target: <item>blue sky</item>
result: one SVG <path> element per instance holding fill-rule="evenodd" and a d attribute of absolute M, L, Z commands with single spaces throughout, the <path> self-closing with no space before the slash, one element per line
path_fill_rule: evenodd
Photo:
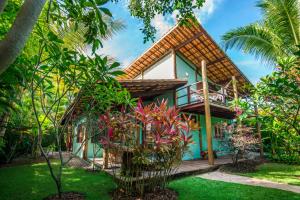
<path fill-rule="evenodd" d="M 229 30 L 238 27 L 243 26 L 261 19 L 260 10 L 255 7 L 257 0 L 206 0 L 206 2 L 200 10 L 196 10 L 195 13 L 201 23 L 209 34 L 213 37 L 216 42 L 220 44 L 221 38 L 222 35 Z M 149 42 L 145 44 L 143 42 L 143 35 L 140 29 L 143 25 L 142 22 L 130 16 L 127 6 L 126 1 L 121 1 L 116 4 L 109 4 L 108 7 L 111 11 L 115 19 L 121 19 L 126 25 L 126 30 L 121 31 L 110 40 L 105 42 L 104 43 L 104 48 L 99 51 L 101 52 L 114 57 L 121 63 L 122 67 L 126 67 L 136 58 L 144 52 L 153 43 Z M 272 70 L 271 66 L 266 66 L 260 63 L 257 59 L 252 56 L 248 55 L 236 50 L 230 50 L 226 52 L 233 61 L 250 80 L 255 84 L 259 79 L 259 78 L 271 72 Z M 170 16 L 157 16 L 153 19 L 153 23 L 157 29 L 157 39 L 171 28 L 175 23 L 174 17 Z"/>

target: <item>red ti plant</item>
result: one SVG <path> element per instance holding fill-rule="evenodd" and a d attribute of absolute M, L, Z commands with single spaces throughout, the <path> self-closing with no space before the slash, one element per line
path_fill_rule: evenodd
<path fill-rule="evenodd" d="M 182 154 L 187 148 L 188 144 L 192 143 L 192 136 L 190 133 L 190 127 L 191 121 L 188 117 L 184 116 L 185 120 L 182 120 L 179 111 L 176 107 L 168 107 L 168 103 L 167 100 L 162 100 L 162 102 L 158 104 L 153 103 L 145 106 L 143 106 L 141 101 L 138 102 L 137 106 L 134 111 L 135 118 L 142 124 L 143 134 L 142 141 L 142 145 L 147 146 L 148 142 L 154 144 L 153 149 L 157 151 L 164 150 L 178 150 Z"/>
<path fill-rule="evenodd" d="M 131 176 L 133 181 L 120 182 L 119 186 L 128 193 L 137 192 L 142 195 L 146 186 L 148 191 L 158 187 L 164 187 L 167 182 L 170 175 L 181 162 L 183 154 L 187 152 L 189 144 L 192 143 L 192 136 L 190 133 L 190 129 L 192 122 L 189 117 L 184 116 L 182 120 L 179 110 L 174 107 L 169 107 L 167 100 L 162 100 L 159 104 L 152 103 L 144 106 L 140 100 L 131 112 L 125 112 L 109 113 L 109 119 L 106 117 L 101 117 L 99 121 L 104 120 L 110 131 L 109 137 L 103 137 L 103 141 L 105 141 L 110 151 L 119 152 L 121 157 L 122 162 L 121 166 L 120 173 L 114 173 L 118 176 L 124 176 L 121 180 L 130 179 Z M 138 176 L 147 177 L 147 181 L 141 179 L 133 184 L 132 183 Z M 114 169 L 117 170 L 116 166 Z"/>

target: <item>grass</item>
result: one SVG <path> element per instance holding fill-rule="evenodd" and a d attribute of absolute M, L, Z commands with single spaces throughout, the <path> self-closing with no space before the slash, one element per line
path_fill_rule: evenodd
<path fill-rule="evenodd" d="M 228 199 L 232 200 L 237 199 L 241 200 L 246 199 L 253 199 L 257 200 L 262 199 L 270 199 L 274 200 L 278 199 L 283 200 L 287 199 L 292 200 L 300 200 L 300 195 L 293 193 L 279 190 L 257 187 L 208 180 L 192 177 L 186 177 L 188 178 L 179 179 L 171 182 L 170 187 L 178 192 L 179 196 L 179 199 L 185 200 L 187 199 L 191 200 L 214 199 L 219 200 Z M 36 164 L 4 168 L 0 168 L 0 200 L 12 200 L 25 199 L 27 200 L 42 199 L 47 196 L 56 192 L 54 183 L 50 177 L 48 169 L 45 163 Z M 115 186 L 111 177 L 103 173 L 90 173 L 82 169 L 66 168 L 63 175 L 63 187 L 64 191 L 76 191 L 85 193 L 88 199 L 99 199 L 103 200 L 110 199 L 109 192 L 113 190 Z"/>
<path fill-rule="evenodd" d="M 188 177 L 171 182 L 170 187 L 178 192 L 179 196 L 179 200 L 263 200 L 300 200 L 300 195 L 295 193 L 279 190 L 267 188 L 250 186 L 231 183 L 224 183 L 226 182 L 208 180 L 196 177 Z"/>
<path fill-rule="evenodd" d="M 298 165 L 291 165 L 275 163 L 264 163 L 258 167 L 258 169 L 256 172 L 241 174 L 242 175 L 255 178 L 260 179 L 268 180 L 276 182 L 283 183 L 300 186 L 300 166 Z"/>
<path fill-rule="evenodd" d="M 4 168 L 0 168 L 0 200 L 17 200 L 21 199 L 32 200 L 40 200 L 52 194 L 56 193 L 55 185 L 50 175 L 47 165 L 45 163 L 36 164 Z M 110 198 L 109 192 L 115 188 L 112 178 L 104 173 L 95 173 L 87 172 L 83 169 L 67 168 L 64 169 L 62 178 L 64 191 L 74 191 L 81 192 L 86 194 L 87 199 L 92 200 L 97 199 L 101 199 L 105 200 Z"/>

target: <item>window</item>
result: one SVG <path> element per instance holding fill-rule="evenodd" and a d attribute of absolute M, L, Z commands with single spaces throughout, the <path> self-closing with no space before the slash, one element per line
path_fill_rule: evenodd
<path fill-rule="evenodd" d="M 81 143 L 83 140 L 83 128 L 82 124 L 80 124 L 77 129 L 77 143 Z"/>
<path fill-rule="evenodd" d="M 219 139 L 224 138 L 224 129 L 222 125 L 223 124 L 218 123 L 217 125 L 216 123 L 214 127 L 215 135 L 214 134 L 215 138 L 221 138 Z"/>

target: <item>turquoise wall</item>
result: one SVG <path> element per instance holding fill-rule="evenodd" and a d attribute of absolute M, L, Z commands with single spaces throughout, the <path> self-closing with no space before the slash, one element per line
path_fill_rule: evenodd
<path fill-rule="evenodd" d="M 221 139 L 217 138 L 215 138 L 215 133 L 214 126 L 218 123 L 229 122 L 230 120 L 225 119 L 221 118 L 213 117 L 211 118 L 212 128 L 212 136 L 213 150 L 217 151 L 217 156 L 226 155 L 226 152 L 229 152 L 223 147 L 222 146 Z M 206 125 L 205 116 L 200 114 L 201 135 L 202 133 L 203 149 L 205 151 L 207 151 L 207 144 L 206 129 Z"/>
<path fill-rule="evenodd" d="M 197 90 L 197 86 L 195 85 L 191 85 L 192 84 L 202 80 L 201 75 L 198 70 L 196 77 L 196 66 L 194 65 L 183 57 L 179 52 L 176 56 L 176 63 L 177 67 L 176 68 L 177 78 L 179 79 L 183 79 L 188 81 L 187 85 L 190 85 L 192 86 L 190 87 L 191 91 L 196 90 Z M 183 96 L 188 94 L 186 89 L 183 90 L 179 90 L 177 93 L 178 99 L 178 105 L 182 105 L 187 103 L 188 99 L 187 96 Z M 191 101 L 195 101 L 196 99 L 196 95 L 192 95 L 191 97 Z"/>
<path fill-rule="evenodd" d="M 186 84 L 192 84 L 196 82 L 200 80 L 201 80 L 201 74 L 198 73 L 197 76 L 197 81 L 196 80 L 196 67 L 179 54 L 177 54 L 176 57 L 176 68 L 177 78 L 180 79 L 185 79 L 189 82 Z M 185 75 L 189 74 L 188 75 L 188 76 Z"/>
<path fill-rule="evenodd" d="M 77 121 L 73 122 L 73 126 L 72 126 L 74 130 L 73 131 L 74 135 L 73 136 L 73 154 L 75 154 L 81 158 L 83 157 L 83 155 L 82 146 L 81 148 L 77 154 L 76 153 L 80 147 L 81 145 L 81 143 L 77 143 L 77 142 L 78 126 L 83 123 L 84 123 L 85 119 L 83 118 L 79 118 Z"/>
<path fill-rule="evenodd" d="M 165 94 L 160 95 L 157 97 L 156 97 L 154 101 L 155 103 L 160 102 L 164 99 L 164 100 L 168 100 L 168 105 L 170 106 L 174 106 L 175 102 L 174 104 L 174 95 L 173 91 L 168 91 L 164 93 Z"/>
<path fill-rule="evenodd" d="M 195 115 L 198 121 L 200 121 L 201 130 L 194 130 L 190 133 L 193 135 L 193 139 L 194 143 L 190 145 L 190 151 L 184 155 L 183 159 L 186 160 L 196 159 L 200 158 L 200 139 L 199 135 L 201 134 L 202 138 L 203 151 L 207 151 L 206 132 L 205 119 L 204 115 L 196 114 L 192 114 Z M 198 81 L 202 80 L 200 72 L 198 72 L 196 81 L 196 74 L 195 76 L 196 67 L 182 56 L 180 53 L 177 53 L 176 58 L 176 65 L 177 63 L 176 71 L 178 79 L 184 79 L 188 81 L 187 85 L 188 84 L 192 84 Z M 226 154 L 226 149 L 222 149 L 220 139 L 214 138 L 214 125 L 221 122 L 228 121 L 228 120 L 220 118 L 212 117 L 213 143 L 213 149 L 217 151 L 219 156 Z M 157 97 L 153 100 L 156 104 L 159 100 L 160 103 L 162 99 L 168 99 L 168 106 L 174 106 L 175 104 L 174 99 L 174 95 L 173 91 L 168 91 L 163 94 Z M 89 139 L 88 150 L 88 157 L 93 157 L 93 145 Z M 74 127 L 74 133 L 77 134 L 77 129 L 78 125 L 85 122 L 84 117 L 75 123 L 73 127 Z M 76 143 L 76 135 L 73 140 L 73 153 L 81 144 Z M 177 100 L 179 104 L 187 103 L 187 97 L 185 97 Z M 177 96 L 180 96 L 186 94 L 186 90 L 183 90 L 179 92 L 178 91 Z M 102 148 L 97 156 L 102 157 Z M 82 158 L 82 149 L 78 155 Z M 196 89 L 196 84 L 190 88 L 192 89 Z M 145 105 L 151 102 L 147 101 L 143 103 L 146 104 Z M 187 72 L 188 76 L 185 76 Z M 97 146 L 97 151 L 99 148 Z"/>
<path fill-rule="evenodd" d="M 183 57 L 179 52 L 176 56 L 176 68 L 177 78 L 186 80 L 189 82 L 186 84 L 192 84 L 198 81 L 202 80 L 201 74 L 198 70 L 197 77 L 195 76 L 196 66 L 194 65 Z M 206 128 L 204 115 L 196 114 L 193 115 L 197 115 L 197 119 L 200 121 L 201 131 L 192 131 L 194 144 L 190 144 L 190 152 L 185 155 L 183 159 L 185 160 L 196 159 L 201 157 L 200 152 L 200 141 L 199 132 L 201 132 L 202 138 L 202 147 L 205 152 L 207 149 Z M 226 149 L 222 148 L 220 139 L 214 138 L 214 125 L 221 122 L 228 121 L 228 120 L 220 118 L 212 117 L 213 143 L 213 149 L 217 151 L 217 155 L 222 155 L 226 154 Z M 182 104 L 187 103 L 187 97 L 183 97 L 178 99 L 178 105 Z M 181 96 L 186 94 L 188 90 L 182 90 L 177 93 L 177 96 Z M 197 90 L 196 85 L 192 85 L 194 86 L 191 86 L 191 90 Z M 190 100 L 193 101 L 193 95 Z M 186 76 L 186 73 L 188 73 L 188 76 Z"/>
<path fill-rule="evenodd" d="M 200 141 L 199 137 L 200 131 L 198 130 L 192 130 L 191 133 L 193 137 L 192 136 L 193 143 L 189 145 L 189 151 L 183 156 L 183 160 L 187 160 L 198 159 L 200 158 Z M 199 122 L 199 116 L 198 114 L 194 114 L 186 113 L 192 115 L 196 117 L 196 121 Z"/>
<path fill-rule="evenodd" d="M 86 122 L 86 118 L 84 117 L 82 117 L 73 124 L 74 129 L 73 134 L 74 132 L 73 143 L 73 153 L 77 153 L 75 152 L 80 148 L 81 144 L 82 143 L 77 143 L 77 136 L 78 126 Z M 94 151 L 97 152 L 96 158 L 97 157 L 102 157 L 103 151 L 102 152 L 102 148 L 99 147 L 99 144 L 93 144 L 89 135 L 88 146 L 88 152 L 87 154 L 88 158 L 93 158 L 94 154 Z M 82 146 L 77 155 L 78 156 L 82 158 L 83 156 L 83 148 Z"/>

